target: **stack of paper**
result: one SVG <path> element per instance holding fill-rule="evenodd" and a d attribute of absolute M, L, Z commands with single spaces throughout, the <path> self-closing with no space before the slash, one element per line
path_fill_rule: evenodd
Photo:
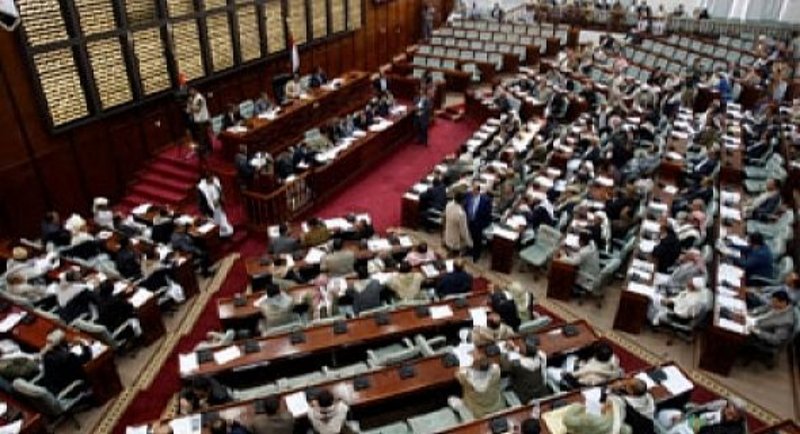
<path fill-rule="evenodd" d="M 238 358 L 242 355 L 241 351 L 237 345 L 233 345 L 221 350 L 213 353 L 213 358 L 217 364 L 222 365 Z"/>
<path fill-rule="evenodd" d="M 430 312 L 431 318 L 435 320 L 440 319 L 448 318 L 453 316 L 453 312 L 452 308 L 448 305 L 439 305 L 430 307 Z"/>
<path fill-rule="evenodd" d="M 318 264 L 326 254 L 324 251 L 313 246 L 308 252 L 305 258 L 305 262 L 312 264 Z"/>
<path fill-rule="evenodd" d="M 199 367 L 199 363 L 195 351 L 187 354 L 179 354 L 179 372 L 183 375 L 187 375 L 191 374 L 196 371 Z"/>
<path fill-rule="evenodd" d="M 306 396 L 305 391 L 300 391 L 285 396 L 284 400 L 287 410 L 296 418 L 301 417 L 307 414 L 309 409 L 309 404 Z"/>
<path fill-rule="evenodd" d="M 693 383 L 687 378 L 683 374 L 676 366 L 667 366 L 662 369 L 662 371 L 667 377 L 660 383 L 674 396 L 687 392 L 693 389 Z"/>
<path fill-rule="evenodd" d="M 16 326 L 20 321 L 26 314 L 25 312 L 15 312 L 7 315 L 0 323 L 0 333 L 6 333 Z"/>
<path fill-rule="evenodd" d="M 380 239 L 372 239 L 368 241 L 368 250 L 375 252 L 389 250 L 391 249 L 391 245 L 387 239 L 382 238 Z"/>

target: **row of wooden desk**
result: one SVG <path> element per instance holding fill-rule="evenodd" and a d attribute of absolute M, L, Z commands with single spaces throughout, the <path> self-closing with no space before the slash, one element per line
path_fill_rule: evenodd
<path fill-rule="evenodd" d="M 324 87 L 309 90 L 307 98 L 294 100 L 283 106 L 281 112 L 272 120 L 255 117 L 246 122 L 247 131 L 242 133 L 224 131 L 219 134 L 226 160 L 231 161 L 240 144 L 247 144 L 249 152 L 265 151 L 275 156 L 288 147 L 300 141 L 306 131 L 317 126 L 321 121 L 352 112 L 364 106 L 372 96 L 372 87 L 369 74 L 362 71 L 352 71 L 340 76 L 342 84 L 335 91 Z"/>

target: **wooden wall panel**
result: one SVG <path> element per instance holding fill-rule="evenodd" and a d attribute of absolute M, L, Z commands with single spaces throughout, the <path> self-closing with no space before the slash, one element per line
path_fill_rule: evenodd
<path fill-rule="evenodd" d="M 186 134 L 182 111 L 170 93 L 141 105 L 56 135 L 51 134 L 45 120 L 41 117 L 34 87 L 17 33 L 0 32 L 0 128 L 4 132 L 0 155 L 0 236 L 38 236 L 40 217 L 45 210 L 54 209 L 65 215 L 75 211 L 88 211 L 93 196 L 107 196 L 113 202 L 118 201 L 138 170 L 157 152 Z M 363 0 L 363 23 L 358 30 L 301 49 L 301 70 L 308 73 L 315 65 L 322 65 L 331 78 L 352 69 L 373 70 L 417 38 L 420 0 L 396 0 L 378 5 L 371 0 Z M 256 62 L 243 69 L 214 80 L 197 84 L 201 92 L 210 93 L 208 100 L 212 114 L 220 113 L 227 104 L 255 97 L 262 89 L 271 91 L 271 80 L 274 75 L 290 71 L 289 54 L 283 53 L 263 63 Z"/>

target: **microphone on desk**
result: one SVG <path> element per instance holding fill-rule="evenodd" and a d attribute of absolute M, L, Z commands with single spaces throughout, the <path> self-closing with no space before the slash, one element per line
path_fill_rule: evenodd
<path fill-rule="evenodd" d="M 399 368 L 398 372 L 401 379 L 407 379 L 412 378 L 416 376 L 416 371 L 413 365 L 410 364 L 406 362 Z"/>
<path fill-rule="evenodd" d="M 290 342 L 295 345 L 298 344 L 306 342 L 306 338 L 304 333 L 299 330 L 295 330 L 297 331 L 293 331 L 290 335 Z"/>
<path fill-rule="evenodd" d="M 390 322 L 390 317 L 388 313 L 386 312 L 377 312 L 374 316 L 375 323 L 379 326 L 385 326 L 389 324 Z"/>
<path fill-rule="evenodd" d="M 429 316 L 430 316 L 430 310 L 428 306 L 424 305 L 420 305 L 415 308 L 415 312 L 417 317 L 419 318 L 423 318 Z"/>
<path fill-rule="evenodd" d="M 353 386 L 354 390 L 358 391 L 365 390 L 371 387 L 371 383 L 369 377 L 364 375 L 360 375 L 355 377 L 353 382 Z"/>
<path fill-rule="evenodd" d="M 450 352 L 448 352 L 443 355 L 441 359 L 442 361 L 442 365 L 446 368 L 451 368 L 459 366 L 459 361 L 458 357 L 454 354 Z"/>
<path fill-rule="evenodd" d="M 579 330 L 578 329 L 575 325 L 571 324 L 567 324 L 562 327 L 562 335 L 569 338 L 569 337 L 573 337 L 578 335 L 579 334 Z"/>
<path fill-rule="evenodd" d="M 338 335 L 347 333 L 348 329 L 347 321 L 343 320 L 336 320 L 333 324 L 333 328 L 334 334 Z"/>

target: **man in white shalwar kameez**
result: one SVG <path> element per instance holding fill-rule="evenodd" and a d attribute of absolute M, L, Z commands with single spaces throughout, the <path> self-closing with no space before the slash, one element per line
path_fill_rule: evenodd
<path fill-rule="evenodd" d="M 220 182 L 218 178 L 209 172 L 200 181 L 197 186 L 199 195 L 199 208 L 202 213 L 212 219 L 219 227 L 219 232 L 221 237 L 230 237 L 233 233 L 233 228 L 228 219 L 222 205 L 222 190 Z"/>

